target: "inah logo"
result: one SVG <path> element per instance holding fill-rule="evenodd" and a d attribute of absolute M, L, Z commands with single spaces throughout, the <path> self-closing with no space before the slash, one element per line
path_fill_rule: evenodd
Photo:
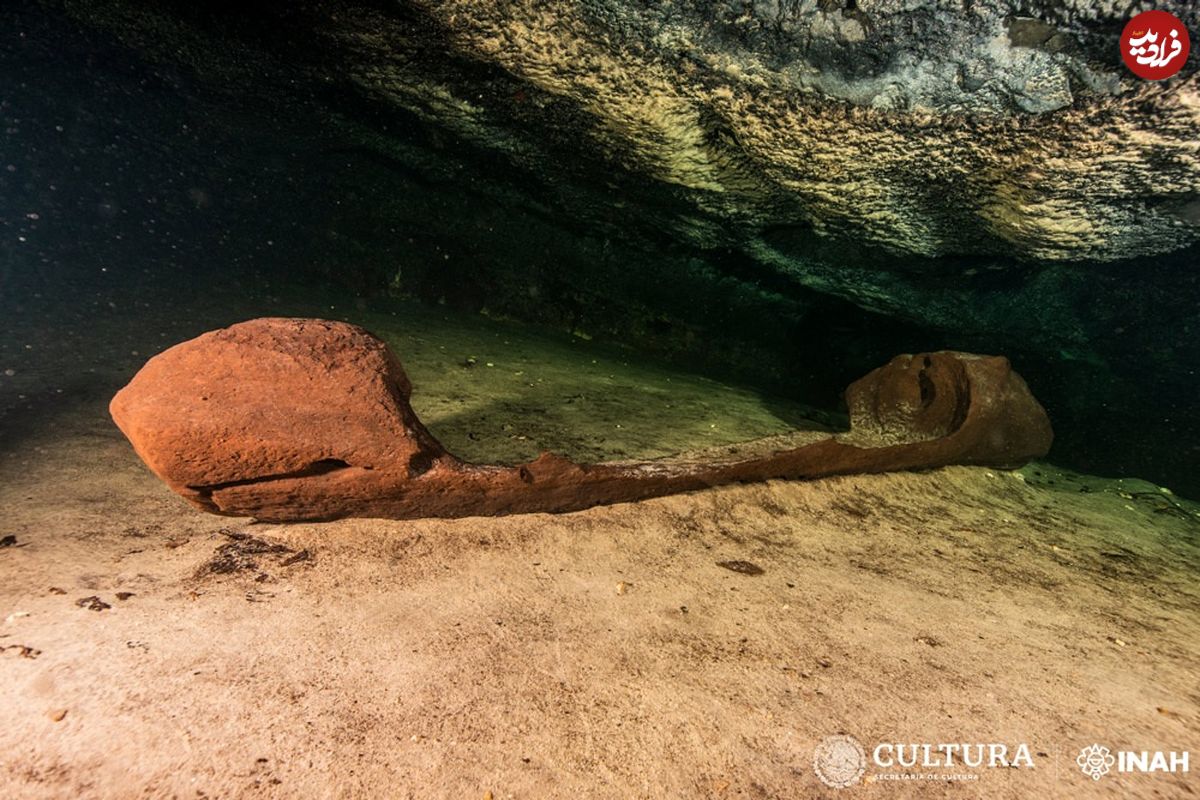
<path fill-rule="evenodd" d="M 1109 773 L 1115 765 L 1115 771 L 1119 773 L 1189 773 L 1189 751 L 1143 751 L 1119 750 L 1115 754 L 1108 748 L 1099 744 L 1094 744 L 1081 749 L 1076 761 L 1083 773 L 1096 780 Z"/>
<path fill-rule="evenodd" d="M 1162 80 L 1178 73 L 1188 58 L 1190 46 L 1188 32 L 1179 19 L 1171 13 L 1160 10 L 1150 10 L 1136 15 L 1126 24 L 1120 39 L 1120 50 L 1122 59 L 1128 68 L 1139 77 L 1149 80 Z"/>
<path fill-rule="evenodd" d="M 814 751 L 813 762 L 814 771 L 821 782 L 832 788 L 845 788 L 856 784 L 863 775 L 866 765 L 866 754 L 859 742 L 853 736 L 840 735 L 827 737 L 820 742 Z"/>
<path fill-rule="evenodd" d="M 1115 758 L 1107 747 L 1097 744 L 1082 748 L 1076 760 L 1084 774 L 1089 775 L 1094 781 L 1098 781 L 1102 776 L 1108 773 L 1115 762 Z"/>

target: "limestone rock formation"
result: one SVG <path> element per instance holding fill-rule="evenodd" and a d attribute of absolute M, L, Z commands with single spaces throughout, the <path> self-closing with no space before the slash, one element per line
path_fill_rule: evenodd
<path fill-rule="evenodd" d="M 1005 358 L 945 352 L 900 357 L 852 385 L 847 392 L 853 429 L 846 435 L 782 437 L 750 444 L 738 456 L 695 454 L 653 461 L 581 465 L 548 453 L 521 466 L 474 465 L 454 457 L 424 429 L 408 402 L 410 386 L 401 365 L 382 342 L 357 326 L 324 320 L 265 318 L 208 333 L 156 355 L 112 401 L 111 415 L 150 469 L 200 510 L 277 521 L 319 520 L 350 516 L 409 518 L 568 511 L 734 482 L 969 464 L 1015 466 L 1046 453 L 1052 440 L 1048 418 Z"/>
<path fill-rule="evenodd" d="M 778 253 L 763 233 L 776 226 L 800 227 L 900 254 L 930 256 L 974 253 L 1056 261 L 1107 260 L 1169 251 L 1200 241 L 1196 189 L 1200 158 L 1192 145 L 1200 122 L 1195 67 L 1160 85 L 1129 76 L 1118 57 L 1116 37 L 1130 7 L 1106 2 L 962 3 L 905 0 L 643 4 L 625 0 L 411 1 L 388 6 L 337 0 L 310 3 L 286 20 L 260 8 L 242 12 L 255 29 L 277 22 L 311 46 L 279 49 L 234 33 L 239 57 L 228 61 L 211 27 L 189 23 L 193 15 L 125 0 L 91 0 L 67 5 L 141 48 L 230 81 L 254 80 L 264 67 L 291 70 L 290 80 L 335 81 L 373 103 L 406 109 L 541 175 L 552 165 L 567 179 L 579 178 L 597 160 L 657 180 L 687 203 L 662 218 L 675 237 L 699 246 L 731 244 L 768 263 L 804 254 Z M 1190 2 L 1163 3 L 1193 31 L 1200 30 L 1200 11 Z M 566 143 L 574 162 L 551 158 Z"/>

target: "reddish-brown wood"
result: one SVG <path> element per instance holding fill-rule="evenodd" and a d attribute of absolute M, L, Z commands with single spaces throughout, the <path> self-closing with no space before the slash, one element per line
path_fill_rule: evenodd
<path fill-rule="evenodd" d="M 568 511 L 742 481 L 811 478 L 842 473 L 932 468 L 956 463 L 1012 467 L 1047 453 L 1053 435 L 1046 414 L 1005 358 L 950 352 L 900 356 L 851 385 L 845 394 L 851 414 L 851 431 L 787 446 L 787 436 L 749 444 L 738 450 L 752 455 L 686 456 L 650 461 L 583 465 L 548 453 L 522 466 L 468 464 L 449 453 L 420 423 L 408 402 L 411 386 L 400 364 L 383 342 L 358 326 L 325 320 L 264 318 L 207 333 L 153 357 L 111 403 L 111 415 L 150 469 L 192 504 L 205 511 L 276 521 L 323 520 L 344 517 L 416 518 Z"/>

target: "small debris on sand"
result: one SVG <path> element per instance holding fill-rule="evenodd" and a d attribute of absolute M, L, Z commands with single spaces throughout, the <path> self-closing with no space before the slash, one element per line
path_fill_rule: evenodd
<path fill-rule="evenodd" d="M 219 546 L 214 556 L 202 565 L 196 572 L 196 577 L 200 578 L 215 574 L 230 574 L 242 571 L 259 571 L 259 556 L 276 555 L 300 555 L 282 544 L 269 542 L 263 539 L 226 528 L 219 532 L 230 540 Z"/>
<path fill-rule="evenodd" d="M 718 566 L 743 575 L 754 576 L 763 575 L 764 569 L 751 562 L 739 560 L 731 560 L 716 562 Z"/>
<path fill-rule="evenodd" d="M 309 550 L 303 549 L 280 562 L 281 566 L 290 566 L 299 563 L 308 561 L 312 558 Z"/>
<path fill-rule="evenodd" d="M 17 539 L 15 535 L 6 535 L 0 539 L 0 547 L 9 547 L 17 545 Z"/>
<path fill-rule="evenodd" d="M 41 654 L 41 650 L 21 644 L 15 644 L 11 645 L 0 645 L 0 654 L 9 650 L 16 650 L 19 657 L 35 659 Z"/>
<path fill-rule="evenodd" d="M 54 722 L 60 722 L 64 719 L 68 712 L 68 709 L 53 709 L 47 712 L 47 717 Z"/>
<path fill-rule="evenodd" d="M 112 608 L 111 605 L 103 601 L 97 596 L 87 596 L 76 601 L 76 606 L 97 612 Z"/>
<path fill-rule="evenodd" d="M 116 598 L 120 601 L 125 601 L 134 596 L 135 596 L 135 593 L 124 591 L 116 593 Z"/>

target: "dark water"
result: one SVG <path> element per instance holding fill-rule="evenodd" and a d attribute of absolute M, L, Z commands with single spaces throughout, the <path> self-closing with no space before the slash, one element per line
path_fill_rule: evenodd
<path fill-rule="evenodd" d="M 671 270 L 679 245 L 647 235 L 649 251 L 625 251 L 617 233 L 555 218 L 554 194 L 532 211 L 527 199 L 546 191 L 500 160 L 427 124 L 351 97 L 325 97 L 319 89 L 279 86 L 289 99 L 269 108 L 180 64 L 148 59 L 110 33 L 81 25 L 51 5 L 15 3 L 0 9 L 0 127 L 0 447 L 19 447 L 26 431 L 50 423 L 57 408 L 106 397 L 154 351 L 207 329 L 286 308 L 385 313 L 410 301 L 458 313 L 503 316 L 558 336 L 576 336 L 835 411 L 844 385 L 898 352 L 947 348 L 1007 353 L 1048 408 L 1059 436 L 1049 460 L 1099 474 L 1142 477 L 1200 497 L 1200 375 L 1197 251 L 1123 264 L 993 268 L 967 259 L 902 265 L 932 285 L 970 285 L 973 298 L 1014 321 L 1002 329 L 934 329 L 803 290 L 726 250 L 684 254 L 720 280 L 689 283 Z M 346 145 L 350 127 L 369 127 L 388 139 L 382 151 Z M 634 191 L 626 178 L 614 177 L 619 191 Z M 1046 340 L 1078 342 L 1055 350 Z"/>

